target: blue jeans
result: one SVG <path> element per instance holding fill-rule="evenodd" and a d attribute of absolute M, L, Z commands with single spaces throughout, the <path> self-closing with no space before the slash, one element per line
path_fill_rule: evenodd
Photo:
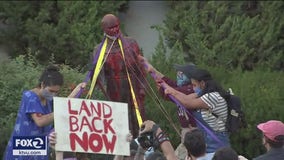
<path fill-rule="evenodd" d="M 206 152 L 208 153 L 212 153 L 216 151 L 218 149 L 222 147 L 229 146 L 230 146 L 230 142 L 228 133 L 226 132 L 217 132 L 212 130 L 209 126 L 203 119 L 200 112 L 196 111 L 192 113 L 194 114 L 194 116 L 196 119 L 197 120 L 203 124 L 201 126 L 198 122 L 197 124 L 198 128 L 204 132 L 205 133 L 205 137 L 207 146 L 207 148 Z M 211 132 L 211 134 L 208 133 Z M 213 133 L 213 137 L 212 135 Z"/>
<path fill-rule="evenodd" d="M 217 142 L 214 138 L 213 139 L 211 135 L 207 134 L 206 135 L 206 140 L 207 148 L 206 152 L 208 153 L 212 153 L 219 149 L 220 148 L 224 147 L 228 147 L 230 146 L 230 142 L 229 137 L 227 132 L 213 132 L 218 139 L 218 140 Z"/>

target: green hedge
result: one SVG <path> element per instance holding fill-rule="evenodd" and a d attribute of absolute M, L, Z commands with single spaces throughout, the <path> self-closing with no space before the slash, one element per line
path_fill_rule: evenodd
<path fill-rule="evenodd" d="M 284 1 L 171 1 L 170 9 L 164 21 L 164 25 L 161 29 L 168 46 L 172 47 L 177 41 L 180 42 L 183 49 L 183 55 L 189 60 L 198 64 L 205 63 L 209 66 L 232 68 L 236 68 L 240 67 L 244 70 L 252 70 L 260 66 L 274 70 L 284 70 L 284 43 L 283 39 L 284 31 L 284 19 L 283 15 Z"/>

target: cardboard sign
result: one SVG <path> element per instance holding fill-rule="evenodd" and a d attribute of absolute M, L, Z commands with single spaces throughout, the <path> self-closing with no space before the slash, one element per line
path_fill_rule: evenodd
<path fill-rule="evenodd" d="M 94 100 L 74 98 L 68 98 L 54 97 L 54 122 L 57 142 L 55 147 L 57 151 L 66 151 L 77 152 L 94 153 L 109 154 L 130 155 L 129 142 L 126 141 L 127 134 L 129 133 L 128 116 L 128 110 L 127 103 L 121 103 L 115 102 Z"/>

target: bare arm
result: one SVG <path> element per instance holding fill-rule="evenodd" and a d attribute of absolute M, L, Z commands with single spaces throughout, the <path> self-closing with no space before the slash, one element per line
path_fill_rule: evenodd
<path fill-rule="evenodd" d="M 178 159 L 175 154 L 174 149 L 172 145 L 169 140 L 163 140 L 159 145 L 165 157 L 169 160 L 176 160 Z M 142 129 L 141 133 L 147 132 L 152 130 L 154 125 L 155 125 L 155 122 L 148 120 L 143 122 L 142 126 L 145 126 L 143 130 Z M 162 131 L 160 127 L 157 130 L 155 135 L 154 136 L 158 137 Z M 164 136 L 163 138 L 165 138 Z"/>
<path fill-rule="evenodd" d="M 167 94 L 171 95 L 187 108 L 192 109 L 209 109 L 208 105 L 199 97 L 197 97 L 197 95 L 195 93 L 187 95 L 177 90 L 176 90 L 165 83 L 161 84 L 164 86 L 165 90 L 165 94 Z"/>
<path fill-rule="evenodd" d="M 160 146 L 161 149 L 165 157 L 169 160 L 177 160 L 177 157 L 176 157 L 174 149 L 171 143 L 169 142 L 171 141 L 165 141 L 161 143 Z M 157 131 L 156 137 L 157 136 L 162 132 L 161 128 L 160 127 Z"/>
<path fill-rule="evenodd" d="M 158 79 L 158 80 L 163 78 L 164 76 L 164 75 L 151 65 L 147 59 L 141 55 L 139 55 L 138 58 L 141 64 L 144 65 L 145 68 L 148 73 L 155 73 L 155 76 L 157 76 L 153 78 L 157 79 Z"/>
<path fill-rule="evenodd" d="M 54 118 L 54 114 L 53 113 L 45 114 L 44 115 L 39 113 L 32 113 L 31 116 L 35 123 L 38 127 L 43 127 L 48 125 L 52 123 Z"/>

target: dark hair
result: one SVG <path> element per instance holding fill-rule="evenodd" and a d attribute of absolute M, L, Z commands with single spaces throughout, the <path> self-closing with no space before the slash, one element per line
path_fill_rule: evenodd
<path fill-rule="evenodd" d="M 158 151 L 157 151 L 150 153 L 146 158 L 146 160 L 166 160 L 165 156 L 160 152 Z"/>
<path fill-rule="evenodd" d="M 205 83 L 205 87 L 202 92 L 202 95 L 199 96 L 201 96 L 207 93 L 216 92 L 218 92 L 227 102 L 228 100 L 230 95 L 229 92 L 225 91 L 221 86 L 221 85 L 216 82 L 208 71 L 204 69 L 200 69 L 196 68 L 191 74 L 191 78 L 196 80 L 199 81 L 204 81 Z"/>
<path fill-rule="evenodd" d="M 225 147 L 218 149 L 215 153 L 212 159 L 213 160 L 238 160 L 238 153 L 237 155 L 236 151 L 229 147 Z"/>
<path fill-rule="evenodd" d="M 199 157 L 205 154 L 206 152 L 206 144 L 204 134 L 201 130 L 197 129 L 195 129 L 191 131 L 186 133 L 184 139 L 184 145 L 186 148 L 188 152 L 188 156 L 192 156 Z"/>
<path fill-rule="evenodd" d="M 59 72 L 59 68 L 57 66 L 53 65 L 49 65 L 42 73 L 39 79 L 39 83 L 38 86 L 41 86 L 41 82 L 46 88 L 46 86 L 50 86 L 57 85 L 62 86 L 63 84 L 63 75 Z"/>
<path fill-rule="evenodd" d="M 284 144 L 283 137 L 284 139 L 284 136 L 282 135 L 278 136 L 276 136 L 275 139 L 280 139 L 278 141 L 274 141 L 265 136 L 264 135 L 266 142 L 271 146 L 269 147 L 276 148 L 282 148 Z"/>

